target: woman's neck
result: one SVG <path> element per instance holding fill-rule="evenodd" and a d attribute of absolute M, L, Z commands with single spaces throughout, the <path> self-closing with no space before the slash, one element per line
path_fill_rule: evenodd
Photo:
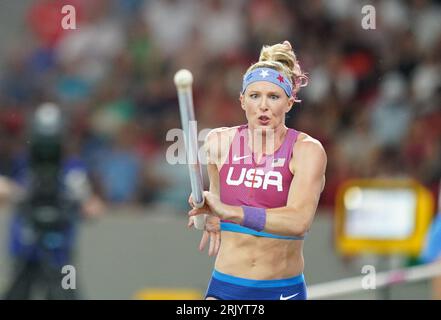
<path fill-rule="evenodd" d="M 272 154 L 280 147 L 284 140 L 287 133 L 288 129 L 284 124 L 274 129 L 269 129 L 263 130 L 259 128 L 255 129 L 249 126 L 248 127 L 248 136 L 249 146 L 253 153 L 259 155 L 268 154 Z"/>

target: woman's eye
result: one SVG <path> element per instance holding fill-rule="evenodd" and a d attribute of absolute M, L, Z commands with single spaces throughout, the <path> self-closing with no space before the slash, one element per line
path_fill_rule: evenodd
<path fill-rule="evenodd" d="M 273 100 L 276 100 L 280 97 L 277 95 L 272 95 L 269 97 Z"/>
<path fill-rule="evenodd" d="M 258 95 L 256 94 L 250 94 L 250 98 L 254 99 L 257 98 Z"/>

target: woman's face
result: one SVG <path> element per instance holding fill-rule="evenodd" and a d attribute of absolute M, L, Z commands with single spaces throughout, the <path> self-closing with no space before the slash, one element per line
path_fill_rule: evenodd
<path fill-rule="evenodd" d="M 249 126 L 252 129 L 261 129 L 265 131 L 269 129 L 274 130 L 285 124 L 285 115 L 291 108 L 294 101 L 294 97 L 288 97 L 283 89 L 275 84 L 265 81 L 258 81 L 249 85 L 245 91 L 240 97 L 241 105 L 245 111 Z"/>

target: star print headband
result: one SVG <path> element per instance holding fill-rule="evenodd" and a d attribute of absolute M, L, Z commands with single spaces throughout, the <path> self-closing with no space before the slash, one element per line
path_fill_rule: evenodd
<path fill-rule="evenodd" d="M 252 83 L 259 81 L 265 81 L 270 82 L 279 86 L 284 90 L 288 97 L 292 97 L 292 90 L 293 90 L 291 82 L 279 72 L 273 69 L 269 68 L 257 68 L 245 74 L 243 79 L 242 94 L 243 94 L 248 86 Z"/>

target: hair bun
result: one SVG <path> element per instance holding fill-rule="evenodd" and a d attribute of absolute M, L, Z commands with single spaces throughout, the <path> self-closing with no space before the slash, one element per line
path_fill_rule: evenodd
<path fill-rule="evenodd" d="M 296 103 L 301 101 L 297 99 L 297 94 L 301 87 L 305 87 L 308 83 L 308 77 L 302 70 L 294 52 L 292 45 L 287 39 L 283 43 L 279 43 L 271 46 L 264 46 L 260 53 L 259 61 L 248 68 L 247 73 L 256 68 L 263 67 L 272 68 L 284 74 L 293 84 L 293 95 Z"/>
<path fill-rule="evenodd" d="M 259 59 L 260 62 L 272 62 L 272 61 L 281 63 L 282 64 L 292 71 L 294 71 L 294 68 L 296 59 L 290 43 L 286 41 L 282 44 L 278 44 L 271 46 L 264 46 L 261 51 Z"/>
<path fill-rule="evenodd" d="M 287 46 L 287 48 L 288 46 L 290 50 L 292 50 L 292 46 L 290 42 L 287 40 L 286 39 L 283 43 L 283 45 Z"/>

